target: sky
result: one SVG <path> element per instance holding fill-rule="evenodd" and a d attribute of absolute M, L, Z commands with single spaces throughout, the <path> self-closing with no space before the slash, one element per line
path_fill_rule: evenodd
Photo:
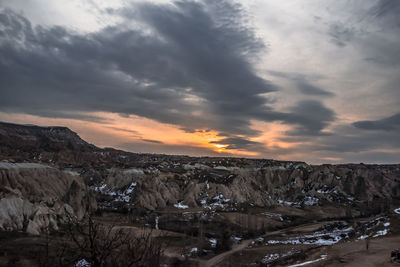
<path fill-rule="evenodd" d="M 298 0 L 294 1 L 258 0 L 152 1 L 106 0 L 0 0 L 0 121 L 47 126 L 67 126 L 89 142 L 101 147 L 112 147 L 129 151 L 200 156 L 232 156 L 304 161 L 310 163 L 400 163 L 400 15 L 400 0 Z"/>

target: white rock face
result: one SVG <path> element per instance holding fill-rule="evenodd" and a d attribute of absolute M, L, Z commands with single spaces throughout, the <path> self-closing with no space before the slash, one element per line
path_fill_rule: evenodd
<path fill-rule="evenodd" d="M 0 162 L 0 229 L 10 231 L 24 231 L 31 234 L 39 234 L 48 227 L 57 231 L 59 222 L 65 222 L 69 216 L 83 217 L 87 202 L 85 198 L 86 194 L 85 187 L 81 178 L 43 165 L 31 163 L 22 163 L 16 164 Z"/>

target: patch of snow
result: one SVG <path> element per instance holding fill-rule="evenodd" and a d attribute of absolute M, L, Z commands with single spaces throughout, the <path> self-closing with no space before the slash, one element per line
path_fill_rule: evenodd
<path fill-rule="evenodd" d="M 95 192 L 99 192 L 103 194 L 113 196 L 117 195 L 118 194 L 110 189 L 106 189 L 107 185 L 108 184 L 103 183 L 101 186 L 97 187 L 95 187 L 93 188 Z"/>
<path fill-rule="evenodd" d="M 388 231 L 387 229 L 383 229 L 383 230 L 376 231 L 378 232 L 374 235 L 372 236 L 375 237 L 387 235 Z"/>
<path fill-rule="evenodd" d="M 261 260 L 261 263 L 266 265 L 269 266 L 270 266 L 269 264 L 274 262 L 276 260 L 282 257 L 284 257 L 292 255 L 296 252 L 294 251 L 289 251 L 289 252 L 281 254 L 275 253 L 267 255 Z"/>
<path fill-rule="evenodd" d="M 386 227 L 390 226 L 390 222 L 385 222 L 383 225 Z"/>
<path fill-rule="evenodd" d="M 280 258 L 281 257 L 280 254 L 276 253 L 272 254 L 270 254 L 265 256 L 261 261 L 262 264 L 266 264 L 270 262 Z"/>
<path fill-rule="evenodd" d="M 197 253 L 198 252 L 198 248 L 197 247 L 193 247 L 195 248 L 192 248 L 190 252 L 193 253 Z"/>
<path fill-rule="evenodd" d="M 106 189 L 107 185 L 108 184 L 103 183 L 102 185 L 97 187 L 93 187 L 93 190 L 100 193 L 111 196 L 115 196 L 114 200 L 112 201 L 117 202 L 122 202 L 129 203 L 131 199 L 131 197 L 130 195 L 133 191 L 136 186 L 136 182 L 132 182 L 126 190 L 122 191 L 118 190 L 119 191 L 114 191 L 110 189 Z"/>
<path fill-rule="evenodd" d="M 304 204 L 308 206 L 313 206 L 318 204 L 319 203 L 319 199 L 314 197 L 309 196 L 305 196 L 304 200 Z"/>
<path fill-rule="evenodd" d="M 216 248 L 217 242 L 218 241 L 214 238 L 210 238 L 209 241 L 211 245 L 212 248 Z"/>
<path fill-rule="evenodd" d="M 369 235 L 362 235 L 358 238 L 356 239 L 360 240 L 363 240 L 369 237 Z"/>
<path fill-rule="evenodd" d="M 182 202 L 178 202 L 180 203 L 174 204 L 174 208 L 175 207 L 179 209 L 186 209 L 190 207 L 187 205 L 182 204 Z"/>
<path fill-rule="evenodd" d="M 301 263 L 288 266 L 291 267 L 295 267 L 302 266 L 310 264 L 321 261 L 321 260 L 325 260 L 327 257 L 327 255 L 321 255 L 320 258 L 316 259 L 317 260 L 308 261 Z"/>
<path fill-rule="evenodd" d="M 336 176 L 336 179 L 339 180 L 342 178 L 340 176 Z"/>
<path fill-rule="evenodd" d="M 281 244 L 288 244 L 297 245 L 302 244 L 309 245 L 313 244 L 320 245 L 332 245 L 337 243 L 344 238 L 341 236 L 344 235 L 348 239 L 348 233 L 353 230 L 352 226 L 344 229 L 335 229 L 330 232 L 326 232 L 322 231 L 307 235 L 300 236 L 283 240 L 270 240 L 266 243 L 270 245 Z"/>
<path fill-rule="evenodd" d="M 92 265 L 84 259 L 82 259 L 80 260 L 75 263 L 75 267 L 89 267 Z"/>
<path fill-rule="evenodd" d="M 292 202 L 279 199 L 278 198 L 277 202 L 282 205 L 289 206 L 293 206 L 300 207 L 300 202 Z"/>
<path fill-rule="evenodd" d="M 137 184 L 136 182 L 132 182 L 128 188 L 126 189 L 125 194 L 131 194 L 134 189 L 135 188 Z"/>
<path fill-rule="evenodd" d="M 400 214 L 400 208 L 398 208 L 393 211 L 397 214 Z"/>
<path fill-rule="evenodd" d="M 331 191 L 327 188 L 325 187 L 322 189 L 318 189 L 317 192 L 321 194 L 329 194 L 330 192 Z"/>

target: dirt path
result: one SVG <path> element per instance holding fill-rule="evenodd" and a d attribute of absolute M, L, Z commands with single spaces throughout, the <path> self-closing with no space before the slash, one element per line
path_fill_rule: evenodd
<path fill-rule="evenodd" d="M 232 249 L 226 252 L 220 254 L 206 261 L 201 261 L 200 263 L 200 267 L 208 267 L 215 266 L 219 263 L 226 257 L 238 251 L 245 249 L 253 240 L 251 239 L 249 240 L 243 240 L 240 244 L 236 245 L 234 245 Z"/>
<path fill-rule="evenodd" d="M 337 245 L 328 248 L 327 252 L 328 256 L 328 261 L 324 262 L 323 266 L 336 266 L 340 263 L 340 266 L 352 266 L 356 267 L 363 266 L 378 266 L 382 267 L 387 266 L 400 266 L 400 263 L 390 263 L 390 253 L 391 251 L 400 247 L 400 236 L 392 236 L 381 238 L 371 239 L 370 242 L 368 252 L 366 248 L 365 240 L 354 242 L 341 243 Z"/>

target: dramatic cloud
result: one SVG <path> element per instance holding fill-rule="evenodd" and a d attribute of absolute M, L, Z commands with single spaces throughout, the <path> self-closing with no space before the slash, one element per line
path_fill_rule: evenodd
<path fill-rule="evenodd" d="M 361 129 L 372 130 L 386 130 L 384 131 L 400 130 L 400 113 L 398 113 L 394 115 L 387 118 L 379 119 L 381 120 L 369 121 L 360 121 L 353 123 L 354 126 Z"/>
<path fill-rule="evenodd" d="M 138 115 L 168 123 L 177 124 L 193 129 L 209 127 L 234 134 L 256 134 L 249 127 L 248 119 L 256 114 L 261 116 L 269 111 L 264 106 L 269 100 L 259 95 L 276 90 L 274 86 L 256 75 L 248 60 L 264 47 L 250 30 L 235 22 L 241 11 L 237 6 L 222 2 L 221 12 L 213 15 L 210 10 L 219 10 L 194 2 L 177 2 L 174 6 L 166 5 L 142 4 L 122 11 L 127 20 L 131 15 L 146 25 L 145 29 L 127 29 L 119 25 L 86 35 L 81 35 L 60 27 L 45 28 L 32 26 L 27 19 L 9 10 L 3 11 L 1 15 L 1 21 L 5 30 L 1 37 L 1 51 L 3 56 L 1 61 L 2 83 L 1 107 L 3 111 L 26 112 L 43 116 L 69 116 L 70 112 L 103 111 Z M 151 30 L 153 34 L 144 34 L 147 29 Z"/>
<path fill-rule="evenodd" d="M 0 18 L 4 29 L 1 39 L 1 82 L 3 86 L 0 103 L 3 111 L 22 112 L 51 117 L 72 117 L 79 118 L 79 112 L 92 111 L 105 111 L 126 114 L 135 114 L 162 122 L 180 125 L 186 129 L 210 128 L 233 136 L 239 134 L 253 136 L 260 133 L 250 128 L 250 119 L 269 121 L 279 120 L 293 124 L 301 124 L 305 132 L 318 132 L 334 117 L 318 102 L 303 102 L 291 109 L 297 114 L 277 112 L 268 107 L 269 100 L 264 94 L 277 90 L 275 86 L 257 75 L 250 60 L 264 48 L 263 43 L 247 28 L 240 21 L 242 14 L 239 6 L 225 2 L 203 4 L 187 1 L 168 5 L 142 4 L 121 10 L 111 11 L 124 16 L 127 24 L 133 16 L 146 26 L 142 29 L 131 29 L 119 25 L 106 28 L 100 31 L 85 35 L 72 32 L 62 27 L 45 28 L 32 26 L 28 20 L 10 10 L 3 11 Z M 323 90 L 311 89 L 311 93 L 328 94 Z M 320 115 L 311 117 L 313 107 Z M 144 31 L 150 30 L 150 35 Z"/>
<path fill-rule="evenodd" d="M 251 141 L 247 139 L 238 137 L 230 137 L 217 141 L 213 141 L 209 143 L 219 144 L 225 146 L 226 149 L 247 149 L 252 151 L 257 150 L 258 150 L 258 148 L 262 147 L 263 144 L 259 142 Z"/>
<path fill-rule="evenodd" d="M 378 155 L 390 162 L 398 159 L 399 144 L 395 136 L 399 129 L 400 83 L 400 1 L 390 0 L 344 2 L 331 0 L 322 3 L 317 0 L 279 3 L 271 0 L 234 2 L 229 0 L 138 2 L 127 3 L 116 0 L 117 5 L 111 6 L 95 1 L 82 4 L 72 1 L 67 4 L 65 9 L 54 3 L 48 8 L 59 14 L 63 13 L 62 19 L 46 10 L 47 19 L 39 17 L 46 8 L 42 0 L 6 2 L 0 0 L 1 5 L 8 8 L 0 9 L 0 113 L 5 114 L 29 114 L 44 118 L 73 119 L 79 121 L 95 122 L 108 132 L 136 140 L 118 140 L 118 147 L 145 152 L 147 147 L 150 152 L 206 154 L 225 153 L 249 152 L 256 156 L 280 158 L 287 155 L 286 159 L 319 161 L 330 158 L 343 161 L 356 159 L 356 153 L 364 153 L 359 158 L 370 159 Z M 122 118 L 139 118 L 167 125 L 176 133 L 191 134 L 202 141 L 173 144 L 155 134 L 148 136 L 141 130 L 114 123 L 103 114 L 117 114 Z M 278 131 L 267 127 L 271 125 L 283 128 Z M 78 10 L 79 14 L 76 25 L 73 18 Z"/>

